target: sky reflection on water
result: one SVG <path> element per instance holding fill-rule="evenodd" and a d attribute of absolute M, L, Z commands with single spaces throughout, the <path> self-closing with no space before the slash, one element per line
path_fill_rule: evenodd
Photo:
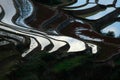
<path fill-rule="evenodd" d="M 112 7 L 108 8 L 106 10 L 102 11 L 101 11 L 98 13 L 94 15 L 86 17 L 86 19 L 95 20 L 100 18 L 110 13 L 116 9 Z"/>
<path fill-rule="evenodd" d="M 82 10 L 86 9 L 91 8 L 97 5 L 98 4 L 88 4 L 86 5 L 78 8 L 66 9 L 69 10 Z"/>
<path fill-rule="evenodd" d="M 116 0 L 98 0 L 97 4 L 96 1 L 94 0 L 88 0 L 89 3 L 84 6 L 81 7 L 68 9 L 69 10 L 83 10 L 96 6 L 98 4 L 105 5 L 107 5 L 114 4 L 113 2 Z M 115 4 L 115 7 L 109 7 L 103 11 L 101 11 L 98 13 L 94 15 L 90 16 L 86 16 L 85 18 L 91 20 L 95 20 L 100 18 L 112 12 L 117 8 L 120 8 L 120 0 L 117 0 L 117 2 Z M 120 22 L 115 22 L 113 23 L 102 30 L 101 31 L 101 32 L 106 33 L 110 32 L 108 31 L 113 31 L 115 35 L 115 37 L 119 36 L 120 34 L 120 30 L 119 32 L 120 28 Z M 87 3 L 87 0 L 77 0 L 77 2 L 71 5 L 67 6 L 68 7 L 76 7 L 84 4 Z M 90 3 L 91 1 L 92 3 L 93 4 Z M 120 15 L 118 16 L 119 18 L 120 16 Z"/>
<path fill-rule="evenodd" d="M 106 5 L 113 4 L 114 0 L 99 0 L 98 3 L 99 4 Z"/>
<path fill-rule="evenodd" d="M 108 33 L 109 31 L 113 31 L 115 35 L 115 37 L 116 37 L 120 36 L 120 22 L 116 22 L 112 24 L 102 30 L 103 33 Z"/>
<path fill-rule="evenodd" d="M 87 0 L 76 0 L 78 1 L 74 4 L 73 4 L 66 7 L 75 7 L 86 4 L 87 2 Z"/>
<path fill-rule="evenodd" d="M 120 0 L 117 0 L 116 5 L 115 6 L 120 8 Z"/>

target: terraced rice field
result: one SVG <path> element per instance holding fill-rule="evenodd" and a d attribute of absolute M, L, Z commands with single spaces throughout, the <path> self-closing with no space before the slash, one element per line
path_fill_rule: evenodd
<path fill-rule="evenodd" d="M 0 44 L 1 52 L 0 50 L 1 53 L 3 49 L 5 49 L 9 48 L 8 45 L 13 46 L 14 49 L 17 54 L 13 54 L 20 58 L 24 58 L 37 52 L 45 51 L 51 54 L 54 53 L 62 53 L 60 54 L 66 53 L 65 56 L 78 53 L 81 54 L 84 52 L 84 54 L 88 54 L 88 53 L 95 56 L 95 62 L 103 62 L 111 59 L 120 53 L 120 30 L 119 32 L 120 26 L 120 11 L 119 0 L 105 0 L 109 2 L 103 2 L 103 0 L 74 0 L 68 4 L 63 4 L 55 7 L 51 7 L 46 5 L 41 4 L 41 3 L 34 0 L 0 0 Z M 9 57 L 13 57 L 15 59 L 13 56 L 9 55 L 4 57 L 0 59 L 0 62 L 4 62 L 5 59 L 9 59 Z M 3 64 L 1 63 L 0 63 L 1 66 Z M 2 57 L 2 52 L 1 55 Z"/>

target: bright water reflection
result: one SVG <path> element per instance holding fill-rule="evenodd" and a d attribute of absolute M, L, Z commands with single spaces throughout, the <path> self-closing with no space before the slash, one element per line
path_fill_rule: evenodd
<path fill-rule="evenodd" d="M 116 5 L 115 6 L 120 8 L 120 0 L 117 0 Z"/>
<path fill-rule="evenodd" d="M 120 17 L 120 15 L 117 16 Z"/>
<path fill-rule="evenodd" d="M 87 3 L 87 0 L 77 0 L 77 2 L 71 5 L 65 7 L 75 7 L 83 5 Z"/>
<path fill-rule="evenodd" d="M 98 0 L 98 4 L 107 5 L 113 4 L 114 0 Z"/>
<path fill-rule="evenodd" d="M 66 9 L 69 10 L 82 10 L 91 8 L 96 6 L 96 4 L 88 4 L 86 5 L 78 8 Z"/>
<path fill-rule="evenodd" d="M 21 56 L 24 57 L 28 54 L 38 46 L 38 44 L 35 39 L 31 38 L 30 39 L 31 43 L 29 49 L 24 52 Z"/>
<path fill-rule="evenodd" d="M 92 48 L 92 53 L 95 54 L 99 51 L 98 50 L 97 47 L 98 49 L 97 45 L 89 43 L 88 44 L 87 42 L 88 46 Z"/>
<path fill-rule="evenodd" d="M 17 20 L 16 23 L 20 25 L 25 27 L 29 27 L 29 26 L 25 24 L 24 20 L 30 16 L 32 15 L 33 9 L 32 5 L 29 0 L 21 0 L 21 2 L 17 0 L 16 1 L 16 2 L 19 7 L 20 15 Z M 21 5 L 21 3 L 22 3 L 22 4 Z"/>
<path fill-rule="evenodd" d="M 89 0 L 89 3 L 95 3 L 97 1 L 95 0 Z"/>
<path fill-rule="evenodd" d="M 55 39 L 66 41 L 70 46 L 70 50 L 69 48 L 68 52 L 77 52 L 82 51 L 86 49 L 85 43 L 82 41 L 77 39 L 71 38 L 73 37 L 61 36 L 49 36 Z"/>
<path fill-rule="evenodd" d="M 18 28 L 22 26 L 19 26 L 13 22 L 13 18 L 17 12 L 16 8 L 14 4 L 14 0 L 0 0 L 0 4 L 3 8 L 5 12 L 5 15 L 1 21 L 2 22 L 6 23 L 5 24 L 5 26 L 1 25 L 0 26 L 1 29 L 12 32 L 12 33 L 16 33 L 24 36 L 30 37 L 30 44 L 29 49 L 24 52 L 22 56 L 24 57 L 25 56 L 32 51 L 41 45 L 41 50 L 44 50 L 45 47 L 52 43 L 54 44 L 54 48 L 49 52 L 53 52 L 57 50 L 61 47 L 66 45 L 65 41 L 66 42 L 70 45 L 70 46 L 69 50 L 66 52 L 75 52 L 84 51 L 87 47 L 86 48 L 86 43 L 82 41 L 71 37 L 63 36 L 55 36 L 44 34 L 45 35 L 41 34 L 32 32 L 29 31 L 28 28 Z M 18 18 L 21 20 L 18 20 L 20 24 L 21 23 L 23 26 L 25 24 L 22 24 L 21 21 L 24 22 L 24 19 L 31 15 L 32 11 L 31 7 L 32 5 L 30 4 L 26 4 L 28 5 L 24 5 L 23 10 L 19 7 L 20 12 L 21 11 L 20 15 L 22 16 Z M 97 4 L 89 4 L 83 7 L 84 8 L 79 8 L 79 10 L 80 10 L 92 7 L 96 5 Z M 93 50 L 96 49 L 96 47 L 95 47 L 91 44 L 88 45 L 93 48 L 95 49 L 92 49 L 93 51 L 94 54 L 97 51 Z M 27 0 L 23 0 L 23 2 L 29 1 Z M 39 32 L 41 33 L 41 31 L 37 31 Z M 18 4 L 21 6 L 23 5 Z M 25 30 L 26 29 L 28 30 Z M 34 29 L 33 30 L 34 32 Z"/>
<path fill-rule="evenodd" d="M 115 36 L 115 37 L 119 37 L 120 35 L 120 22 L 116 22 L 112 24 L 102 30 L 102 33 L 108 33 L 110 31 L 114 32 Z"/>
<path fill-rule="evenodd" d="M 16 14 L 16 10 L 14 5 L 13 0 L 3 0 L 5 1 L 1 0 L 0 0 L 0 4 L 3 8 L 5 13 L 5 15 L 3 19 L 1 21 L 5 23 L 9 23 L 11 25 L 15 25 L 12 21 L 13 16 Z"/>
<path fill-rule="evenodd" d="M 86 19 L 95 20 L 100 18 L 110 13 L 116 9 L 113 7 L 109 7 L 111 8 L 107 8 L 107 9 L 96 14 L 91 16 L 86 17 Z"/>

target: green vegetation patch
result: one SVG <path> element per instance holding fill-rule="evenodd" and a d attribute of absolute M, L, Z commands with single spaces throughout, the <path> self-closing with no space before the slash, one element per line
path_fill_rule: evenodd
<path fill-rule="evenodd" d="M 77 67 L 75 66 L 79 66 L 86 62 L 85 58 L 86 59 L 89 57 L 87 56 L 77 56 L 69 59 L 66 59 L 58 63 L 53 67 L 53 71 L 57 72 L 64 71 L 64 70 L 67 71 L 71 69 Z"/>

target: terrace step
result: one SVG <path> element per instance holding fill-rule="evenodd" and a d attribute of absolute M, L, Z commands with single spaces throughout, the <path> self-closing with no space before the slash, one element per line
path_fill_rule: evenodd
<path fill-rule="evenodd" d="M 99 55 L 99 60 L 103 60 L 108 59 L 108 58 L 113 56 L 118 53 L 119 54 L 119 44 L 120 39 L 117 39 L 104 36 L 96 32 L 96 27 L 100 29 L 105 28 L 101 26 L 103 26 L 109 23 L 111 23 L 117 20 L 119 16 L 120 11 L 117 7 L 116 10 L 104 16 L 99 19 L 92 20 L 86 19 L 86 15 L 89 16 L 94 14 L 94 15 L 110 7 L 113 7 L 116 2 L 115 1 L 112 5 L 110 4 L 102 4 L 96 1 L 101 1 L 99 0 L 85 0 L 88 2 L 84 5 L 85 4 L 75 7 L 67 7 L 63 6 L 60 8 L 55 8 L 58 10 L 52 10 L 52 9 L 33 0 L 34 8 L 33 17 L 30 16 L 29 11 L 26 14 L 24 11 L 20 12 L 20 10 L 24 10 L 26 11 L 27 6 L 31 6 L 29 5 L 24 5 L 24 7 L 21 7 L 20 2 L 18 7 L 22 9 L 17 9 L 17 8 L 14 3 L 13 5 L 14 0 L 9 0 L 10 5 L 7 5 L 7 1 L 3 1 L 1 0 L 0 6 L 1 5 L 3 6 L 1 7 L 0 8 L 0 15 L 6 15 L 1 17 L 0 18 L 1 22 L 0 23 L 0 28 L 1 28 L 0 32 L 1 38 L 0 37 L 1 45 L 1 49 L 4 43 L 2 38 L 3 38 L 15 47 L 16 50 L 20 52 L 20 56 L 22 53 L 22 57 L 26 57 L 33 54 L 40 53 L 41 51 L 45 51 L 51 53 L 56 53 L 60 54 L 65 52 L 66 53 L 70 54 L 75 53 L 90 53 L 95 52 L 94 54 L 98 51 L 97 47 L 99 46 L 103 53 Z M 18 26 L 21 24 L 17 24 L 15 23 L 16 13 L 19 17 L 23 16 L 22 20 L 26 25 L 30 25 L 28 29 L 22 26 Z M 77 22 L 76 18 L 77 18 L 91 24 L 91 25 L 86 24 L 79 22 Z M 105 46 L 106 47 L 108 46 L 111 50 L 110 54 L 108 54 L 107 48 L 101 48 Z M 11 7 L 12 11 L 8 11 Z M 40 27 L 39 31 L 36 29 Z M 8 44 L 4 44 L 5 46 L 9 44 L 8 42 Z M 102 59 L 101 56 L 105 56 Z M 50 31 L 54 31 L 52 32 L 50 34 Z M 30 27 L 31 25 L 33 28 Z M 66 35 L 68 36 L 63 36 Z M 14 56 L 13 54 L 12 57 Z"/>
<path fill-rule="evenodd" d="M 0 6 L 0 22 L 1 20 L 4 16 L 4 11 L 1 5 Z"/>
<path fill-rule="evenodd" d="M 52 23 L 48 25 L 47 32 L 48 30 L 48 32 L 53 30 L 57 31 L 57 28 L 62 24 L 68 19 L 68 16 L 62 13 L 60 17 Z"/>
<path fill-rule="evenodd" d="M 31 27 L 26 24 L 26 22 L 30 22 L 34 17 L 33 13 L 32 15 L 33 10 L 34 10 L 32 6 L 33 6 L 30 0 L 14 0 L 15 6 L 17 9 L 16 8 L 17 12 L 16 15 L 17 17 L 15 21 L 16 24 L 22 26 L 22 27 L 31 28 Z M 28 18 L 29 18 L 29 19 L 28 20 Z"/>
<path fill-rule="evenodd" d="M 29 46 L 30 42 L 28 37 L 26 36 L 21 35 L 13 33 L 8 31 L 0 30 L 0 36 L 9 41 L 13 43 L 14 43 L 14 44 L 18 50 L 22 52 L 23 51 Z"/>
<path fill-rule="evenodd" d="M 66 13 L 72 15 L 85 15 L 86 14 L 87 15 L 97 13 L 100 11 L 105 10 L 107 7 L 103 5 L 96 5 L 94 6 L 86 9 L 82 8 L 85 6 L 78 8 L 72 8 L 68 9 L 64 8 L 66 9 L 63 8 L 62 10 Z"/>
<path fill-rule="evenodd" d="M 55 30 L 56 30 L 56 29 L 59 25 L 60 24 L 65 21 L 68 17 L 68 16 L 61 12 L 59 12 L 57 16 L 55 14 L 54 16 L 43 23 L 44 25 L 45 26 L 41 25 L 43 30 L 48 32 L 48 35 L 50 31 Z M 58 12 L 58 11 L 57 10 L 57 12 Z M 54 18 L 54 19 L 53 20 L 53 18 Z M 53 34 L 54 34 L 54 33 L 53 32 Z"/>
<path fill-rule="evenodd" d="M 70 47 L 68 43 L 66 41 L 53 38 L 50 39 L 53 44 L 53 48 L 48 52 L 50 53 L 57 52 L 64 53 L 62 52 L 67 52 Z M 64 50 L 61 50 L 62 49 Z"/>
<path fill-rule="evenodd" d="M 34 17 L 34 19 L 32 21 L 28 22 L 25 23 L 29 25 L 30 25 L 30 26 L 35 28 L 39 28 L 42 23 L 46 20 L 52 17 L 53 15 L 54 17 L 55 11 L 46 6 L 43 5 L 33 0 L 32 3 L 33 1 L 34 7 L 35 9 L 33 13 Z M 32 22 L 32 23 L 31 24 L 31 22 Z"/>
<path fill-rule="evenodd" d="M 56 11 L 54 15 L 55 16 L 53 16 L 50 18 L 46 20 L 41 24 L 39 29 L 41 30 L 42 29 L 43 31 L 47 31 L 45 30 L 50 28 L 48 26 L 58 19 L 58 18 L 62 16 L 60 15 L 59 11 Z"/>

